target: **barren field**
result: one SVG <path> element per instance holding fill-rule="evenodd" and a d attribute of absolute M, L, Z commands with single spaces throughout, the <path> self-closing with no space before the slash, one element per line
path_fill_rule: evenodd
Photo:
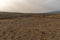
<path fill-rule="evenodd" d="M 27 14 L 22 15 L 20 14 L 17 15 L 13 14 L 16 16 L 9 16 L 9 17 L 1 15 L 0 20 L 0 40 L 60 40 L 60 14 L 31 14 L 27 15 Z M 18 15 L 19 15 L 19 16 L 18 17 Z"/>

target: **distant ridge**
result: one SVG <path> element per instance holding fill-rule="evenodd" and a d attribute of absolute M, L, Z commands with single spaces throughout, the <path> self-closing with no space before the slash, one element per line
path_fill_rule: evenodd
<path fill-rule="evenodd" d="M 55 12 L 47 13 L 23 13 L 11 12 L 0 12 L 0 19 L 13 19 L 21 17 L 33 17 L 46 18 L 60 18 L 60 14 L 58 14 L 59 12 L 55 14 L 53 13 Z"/>
<path fill-rule="evenodd" d="M 60 11 L 53 11 L 48 13 L 58 13 L 56 14 L 60 13 Z"/>
<path fill-rule="evenodd" d="M 12 19 L 24 16 L 29 16 L 30 14 L 21 13 L 15 12 L 0 12 L 0 19 Z"/>

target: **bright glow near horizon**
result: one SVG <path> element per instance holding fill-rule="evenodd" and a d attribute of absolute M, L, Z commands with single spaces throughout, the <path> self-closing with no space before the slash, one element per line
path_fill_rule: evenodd
<path fill-rule="evenodd" d="M 0 10 L 1 10 L 6 6 L 6 2 L 8 2 L 4 0 L 0 0 Z"/>
<path fill-rule="evenodd" d="M 58 10 L 60 10 L 60 0 L 0 0 L 0 11 L 13 12 L 17 12 L 30 13 L 35 13 L 48 12 Z"/>
<path fill-rule="evenodd" d="M 5 7 L 6 9 L 6 5 L 7 6 L 10 4 L 8 3 L 12 1 L 9 0 L 0 0 L 0 12 L 2 10 L 3 11 Z"/>

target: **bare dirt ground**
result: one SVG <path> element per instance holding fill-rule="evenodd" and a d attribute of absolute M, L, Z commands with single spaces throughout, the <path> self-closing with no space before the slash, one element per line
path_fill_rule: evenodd
<path fill-rule="evenodd" d="M 45 15 L 41 14 L 33 14 L 35 15 L 25 16 L 20 16 L 16 18 L 8 19 L 10 18 L 3 19 L 5 18 L 1 19 L 0 20 L 0 40 L 60 40 L 60 14 L 55 14 L 57 15 L 51 14 L 52 15 L 48 14 L 50 15 L 44 14 Z"/>

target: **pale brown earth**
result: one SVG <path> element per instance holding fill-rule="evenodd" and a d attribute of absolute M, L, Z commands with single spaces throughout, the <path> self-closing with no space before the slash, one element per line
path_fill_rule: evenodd
<path fill-rule="evenodd" d="M 2 18 L 0 18 L 0 40 L 60 40 L 60 14 L 33 14 L 29 16 L 28 15 L 23 15 L 23 16 L 15 16 L 15 18 L 14 17 L 13 18 L 12 17 L 10 18 L 10 17 L 7 17 L 7 18 L 4 17 L 4 18 L 3 17 Z M 20 13 L 19 15 L 21 15 Z M 11 19 L 12 18 L 12 19 Z"/>

